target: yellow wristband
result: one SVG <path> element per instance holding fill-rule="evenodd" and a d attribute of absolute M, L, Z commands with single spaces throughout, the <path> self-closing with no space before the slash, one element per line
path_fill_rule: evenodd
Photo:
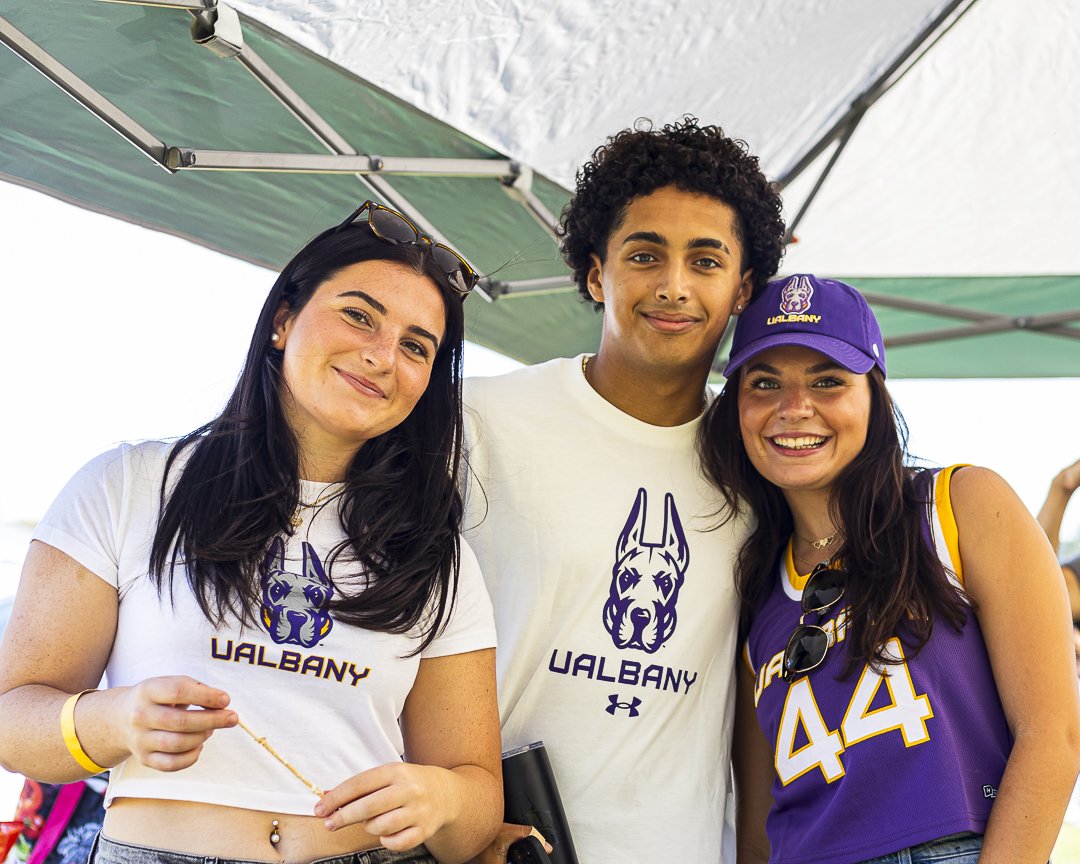
<path fill-rule="evenodd" d="M 107 768 L 97 765 L 84 751 L 76 733 L 74 718 L 75 707 L 80 697 L 90 692 L 96 692 L 93 688 L 71 695 L 63 705 L 60 721 L 62 735 L 67 749 L 78 764 L 85 770 L 97 775 L 108 770 Z"/>

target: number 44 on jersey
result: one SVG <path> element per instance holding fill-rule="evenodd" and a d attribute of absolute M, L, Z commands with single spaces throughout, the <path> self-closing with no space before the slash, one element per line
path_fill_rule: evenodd
<path fill-rule="evenodd" d="M 784 786 L 817 767 L 829 784 L 841 778 L 846 773 L 840 757 L 845 749 L 875 736 L 897 732 L 903 736 L 905 746 L 910 747 L 930 740 L 925 722 L 934 716 L 927 695 L 917 695 L 898 639 L 892 638 L 886 645 L 886 655 L 899 663 L 885 667 L 885 674 L 878 673 L 869 664 L 863 669 L 838 731 L 830 731 L 822 718 L 808 677 L 801 678 L 791 685 L 786 698 L 776 742 L 775 765 L 778 776 Z M 882 684 L 888 689 L 889 703 L 871 710 Z M 806 742 L 796 749 L 798 739 Z"/>

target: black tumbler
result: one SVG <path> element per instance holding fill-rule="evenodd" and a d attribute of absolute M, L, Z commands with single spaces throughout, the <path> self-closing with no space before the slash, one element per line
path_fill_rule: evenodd
<path fill-rule="evenodd" d="M 553 864 L 579 864 L 553 772 L 542 741 L 506 752 L 502 757 L 502 768 L 504 787 L 504 822 L 534 826 L 554 849 L 548 857 Z"/>

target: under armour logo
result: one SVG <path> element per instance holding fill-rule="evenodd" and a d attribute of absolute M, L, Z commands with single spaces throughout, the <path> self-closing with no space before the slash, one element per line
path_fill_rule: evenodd
<path fill-rule="evenodd" d="M 610 714 L 614 716 L 619 709 L 627 710 L 630 717 L 635 717 L 639 716 L 638 706 L 641 704 L 641 700 L 635 696 L 628 702 L 620 702 L 618 694 L 611 694 L 608 696 L 610 704 L 604 709 Z"/>

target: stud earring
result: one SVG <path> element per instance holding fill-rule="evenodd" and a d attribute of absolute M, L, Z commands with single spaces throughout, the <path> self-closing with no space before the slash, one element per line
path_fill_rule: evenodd
<path fill-rule="evenodd" d="M 741 312 L 743 308 L 743 304 L 737 304 L 735 308 L 737 312 Z"/>
<path fill-rule="evenodd" d="M 280 338 L 279 334 L 275 332 L 271 336 L 271 341 L 275 343 L 279 342 Z"/>

